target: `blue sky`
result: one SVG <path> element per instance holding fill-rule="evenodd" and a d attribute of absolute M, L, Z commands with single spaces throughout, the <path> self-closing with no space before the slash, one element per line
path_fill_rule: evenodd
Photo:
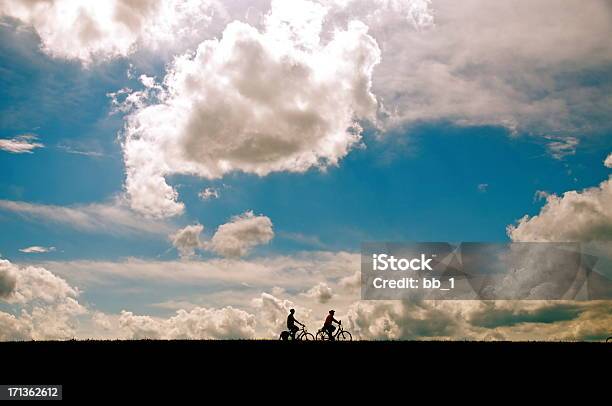
<path fill-rule="evenodd" d="M 279 173 L 266 176 L 231 174 L 219 180 L 209 181 L 189 176 L 173 176 L 171 182 L 176 185 L 188 211 L 179 222 L 187 224 L 197 222 L 213 227 L 223 223 L 231 216 L 249 209 L 272 217 L 279 236 L 265 250 L 277 252 L 321 248 L 356 251 L 363 240 L 449 241 L 507 241 L 505 227 L 526 214 L 536 214 L 544 202 L 534 200 L 535 191 L 541 190 L 556 193 L 593 186 L 606 178 L 609 171 L 600 164 L 612 148 L 609 135 L 596 134 L 581 143 L 575 154 L 557 159 L 548 152 L 546 141 L 526 133 L 511 134 L 506 128 L 491 126 L 459 126 L 446 122 L 433 122 L 400 129 L 381 135 L 371 130 L 364 135 L 364 148 L 356 148 L 337 166 L 324 171 L 313 169 L 304 174 Z M 128 79 L 126 60 L 114 61 L 92 69 L 83 69 L 76 63 L 52 59 L 40 52 L 36 39 L 21 33 L 18 42 L 2 42 L 3 91 L 0 100 L 1 132 L 5 139 L 25 133 L 35 133 L 46 146 L 32 154 L 11 154 L 3 151 L 1 158 L 0 198 L 56 205 L 75 205 L 105 201 L 121 193 L 125 176 L 118 136 L 123 126 L 121 114 L 111 114 L 110 100 L 106 95 L 120 88 L 139 85 L 135 79 Z M 172 258 L 176 252 L 167 252 L 167 242 L 162 238 L 135 238 L 76 233 L 68 227 L 29 221 L 3 212 L 2 253 L 17 259 L 27 259 L 17 249 L 32 245 L 56 246 L 60 250 L 47 254 L 51 258 L 98 258 L 115 259 L 127 256 Z M 221 189 L 221 199 L 203 202 L 196 195 L 210 185 Z M 163 75 L 163 68 L 142 73 L 153 76 Z M 16 36 L 9 27 L 2 27 L 4 36 Z M 53 99 L 52 103 L 38 101 L 41 94 Z M 66 149 L 90 154 L 69 153 Z"/>
<path fill-rule="evenodd" d="M 274 170 L 262 176 L 249 169 L 229 171 L 214 179 L 182 169 L 183 161 L 162 174 L 166 182 L 179 193 L 176 201 L 184 203 L 183 214 L 152 219 L 130 206 L 131 190 L 126 191 L 125 138 L 132 130 L 128 120 L 157 102 L 152 99 L 130 112 L 113 112 L 110 94 L 126 87 L 136 91 L 148 88 L 139 75 L 151 76 L 160 87 L 166 74 L 186 69 L 171 57 L 192 53 L 200 41 L 223 37 L 226 24 L 233 18 L 250 23 L 265 36 L 264 24 L 251 22 L 238 5 L 227 6 L 228 17 L 211 25 L 211 33 L 200 33 L 183 45 L 179 41 L 164 49 L 148 47 L 140 36 L 129 48 L 100 50 L 97 43 L 77 42 L 70 45 L 85 52 L 77 56 L 48 39 L 40 22 L 4 10 L 0 33 L 0 139 L 17 139 L 26 133 L 45 146 L 22 154 L 0 148 L 0 201 L 74 210 L 103 223 L 107 217 L 97 217 L 99 208 L 120 204 L 121 212 L 141 225 L 119 220 L 100 227 L 57 219 L 50 215 L 35 215 L 0 207 L 0 255 L 15 264 L 44 266 L 85 291 L 81 296 L 90 308 L 109 313 L 114 324 L 123 309 L 166 318 L 182 306 L 234 307 L 246 310 L 261 293 L 275 291 L 298 305 L 325 308 L 325 301 L 311 305 L 310 286 L 261 279 L 261 287 L 232 276 L 177 281 L 155 280 L 158 265 L 191 275 L 193 266 L 216 264 L 220 251 L 196 246 L 194 258 L 183 258 L 170 236 L 187 225 L 203 224 L 202 241 L 210 241 L 222 225 L 235 222 L 236 216 L 252 211 L 257 218 L 267 217 L 273 225 L 273 237 L 252 246 L 240 264 L 248 268 L 284 257 L 290 262 L 268 270 L 276 277 L 294 272 L 316 275 L 309 267 L 327 267 L 320 255 L 354 255 L 365 241 L 510 241 L 506 229 L 525 215 L 537 216 L 548 201 L 536 197 L 538 190 L 562 196 L 564 192 L 595 187 L 608 179 L 611 170 L 602 164 L 612 149 L 612 126 L 609 118 L 612 53 L 604 44 L 609 26 L 595 18 L 591 33 L 578 18 L 567 34 L 568 49 L 575 41 L 584 43 L 583 50 L 555 50 L 556 37 L 547 30 L 531 45 L 509 35 L 493 47 L 479 35 L 470 36 L 456 27 L 463 12 L 447 1 L 439 1 L 437 25 L 413 26 L 386 5 L 378 17 L 399 29 L 394 37 L 372 15 L 368 3 L 355 0 L 354 17 L 363 20 L 377 49 L 363 42 L 359 52 L 382 55 L 369 71 L 366 91 L 375 97 L 373 117 L 393 116 L 373 126 L 371 116 L 354 107 L 352 114 L 365 129 L 359 144 L 352 144 L 336 165 L 302 171 Z M 348 10 L 329 9 L 324 24 L 343 28 Z M 518 33 L 530 18 L 499 17 L 502 27 L 515 27 Z M 488 33 L 496 27 L 481 27 L 491 9 L 473 13 L 474 26 Z M 104 269 L 136 261 L 134 276 Z M 336 283 L 353 272 L 341 265 L 326 283 Z M 197 195 L 206 188 L 216 188 L 220 197 L 204 201 Z M 55 247 L 50 252 L 35 254 L 19 251 L 30 246 Z M 574 21 L 570 10 L 558 10 L 560 21 Z M 186 133 L 175 139 L 177 145 L 193 135 Z M 338 301 L 349 306 L 354 293 Z M 259 4 L 262 17 L 269 13 L 268 6 Z M 534 14 L 522 3 L 519 13 Z M 221 41 L 227 52 L 239 50 Z M 586 10 L 596 16 L 598 8 Z"/>

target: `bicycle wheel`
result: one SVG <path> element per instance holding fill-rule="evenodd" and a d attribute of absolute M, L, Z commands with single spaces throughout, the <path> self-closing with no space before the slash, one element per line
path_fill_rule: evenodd
<path fill-rule="evenodd" d="M 319 341 L 323 341 L 328 340 L 328 334 L 323 331 L 318 331 L 316 335 L 316 340 Z"/>
<path fill-rule="evenodd" d="M 337 340 L 340 341 L 352 341 L 352 336 L 350 332 L 346 331 L 342 331 L 337 337 Z"/>
<path fill-rule="evenodd" d="M 309 333 L 305 333 L 300 336 L 300 340 L 305 341 L 311 341 L 315 340 L 315 338 L 313 334 Z"/>

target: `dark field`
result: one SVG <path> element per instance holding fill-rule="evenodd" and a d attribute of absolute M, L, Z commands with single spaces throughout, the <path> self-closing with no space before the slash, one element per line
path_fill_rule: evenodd
<path fill-rule="evenodd" d="M 561 373 L 567 376 L 597 376 L 601 371 L 610 370 L 612 363 L 612 343 L 532 342 L 442 342 L 390 341 L 316 342 L 288 342 L 257 340 L 215 341 L 165 341 L 142 340 L 134 341 L 0 342 L 0 355 L 3 365 L 0 383 L 13 384 L 21 383 L 64 384 L 64 400 L 92 397 L 111 399 L 117 396 L 159 396 L 190 395 L 212 390 L 224 390 L 227 384 L 238 391 L 235 395 L 244 396 L 244 391 L 279 390 L 279 386 L 300 385 L 304 377 L 323 383 L 329 380 L 330 385 L 340 385 L 343 380 L 364 379 L 373 385 L 407 384 L 416 380 L 442 380 L 451 385 L 459 379 L 469 378 L 471 384 L 478 386 L 485 379 L 494 379 L 510 372 L 525 382 L 555 373 Z M 261 379 L 269 382 L 261 386 Z"/>

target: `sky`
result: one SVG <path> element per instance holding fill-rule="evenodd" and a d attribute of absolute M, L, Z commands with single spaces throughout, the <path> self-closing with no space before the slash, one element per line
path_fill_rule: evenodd
<path fill-rule="evenodd" d="M 572 241 L 598 243 L 612 238 L 612 119 L 612 7 L 608 1 L 538 1 L 364 0 L 228 1 L 198 0 L 89 2 L 1 0 L 0 13 L 0 340 L 95 338 L 276 338 L 291 307 L 315 331 L 331 307 L 358 339 L 538 339 L 599 340 L 612 334 L 611 302 L 497 301 L 361 301 L 359 289 L 360 245 L 369 241 Z"/>

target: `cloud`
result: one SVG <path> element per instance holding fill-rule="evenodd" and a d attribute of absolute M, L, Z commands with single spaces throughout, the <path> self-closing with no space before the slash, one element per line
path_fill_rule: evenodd
<path fill-rule="evenodd" d="M 350 6 L 335 15 L 336 22 L 348 18 L 364 18 L 382 50 L 382 62 L 376 69 L 373 79 L 373 90 L 385 106 L 389 127 L 415 125 L 422 122 L 445 121 L 460 125 L 501 125 L 512 131 L 524 131 L 539 135 L 575 135 L 610 128 L 608 113 L 611 106 L 610 91 L 612 84 L 609 74 L 612 58 L 612 26 L 609 22 L 611 10 L 606 0 L 587 2 L 564 1 L 560 4 L 557 0 L 497 2 L 482 0 L 435 0 L 426 15 L 435 20 L 419 29 L 407 23 L 403 13 L 379 12 L 379 18 L 366 18 L 375 14 L 372 3 L 346 1 Z M 594 82 L 584 81 L 584 75 L 589 72 L 601 72 L 601 80 Z M 350 7 L 357 3 L 365 5 L 361 7 Z"/>
<path fill-rule="evenodd" d="M 548 143 L 547 148 L 550 154 L 556 159 L 560 160 L 569 155 L 575 155 L 577 145 L 579 144 L 579 140 L 574 137 L 567 137 L 563 138 L 556 138 L 556 140 Z M 545 137 L 551 139 L 555 139 L 554 137 Z"/>
<path fill-rule="evenodd" d="M 408 22 L 417 30 L 434 27 L 434 11 L 431 5 L 431 0 L 321 0 L 321 3 L 326 5 L 331 8 L 331 13 L 336 14 L 348 14 L 352 17 L 358 18 L 370 25 L 382 25 L 391 20 L 399 20 L 403 23 Z"/>
<path fill-rule="evenodd" d="M 179 230 L 170 236 L 171 241 L 174 247 L 178 249 L 180 256 L 184 258 L 190 258 L 195 254 L 195 250 L 202 247 L 202 244 L 199 237 L 205 227 L 199 224 L 193 224 Z"/>
<path fill-rule="evenodd" d="M 363 339 L 385 339 L 402 340 L 421 339 L 486 340 L 603 340 L 609 335 L 609 328 L 612 317 L 610 313 L 611 301 L 575 302 L 517 301 L 429 301 L 419 302 L 393 301 L 361 301 L 353 304 L 349 310 L 346 325 L 352 331 L 354 336 Z"/>
<path fill-rule="evenodd" d="M 108 275 L 100 282 L 106 291 L 109 281 L 133 280 L 143 287 L 149 281 L 155 281 L 154 298 L 159 299 L 159 285 L 171 289 L 177 282 L 190 287 L 224 285 L 224 291 L 203 294 L 200 299 L 212 304 L 194 306 L 184 299 L 174 316 L 164 317 L 148 314 L 139 315 L 126 311 L 116 314 L 88 311 L 78 304 L 73 293 L 55 295 L 51 302 L 33 300 L 24 304 L 36 307 L 18 316 L 0 312 L 0 340 L 51 337 L 63 339 L 73 337 L 92 338 L 100 328 L 105 338 L 202 339 L 247 338 L 276 338 L 285 325 L 289 308 L 295 308 L 299 319 L 312 329 L 318 327 L 331 304 L 356 339 L 399 339 L 554 340 L 600 340 L 608 336 L 612 315 L 609 301 L 576 302 L 560 301 L 438 301 L 413 302 L 391 301 L 358 301 L 358 295 L 335 295 L 327 305 L 303 294 L 305 286 L 313 286 L 323 282 L 333 289 L 341 286 L 345 278 L 359 276 L 359 253 L 306 253 L 289 257 L 264 258 L 248 261 L 227 259 L 189 262 L 171 262 L 124 261 L 116 263 L 89 263 L 83 260 L 72 263 L 51 263 L 65 274 L 78 279 L 78 273 Z M 77 328 L 83 317 L 91 321 L 87 329 Z M 218 305 L 222 298 L 239 306 Z M 249 293 L 259 291 L 249 302 Z M 270 282 L 279 284 L 270 288 Z M 246 290 L 245 283 L 252 287 Z"/>
<path fill-rule="evenodd" d="M 433 339 L 454 336 L 461 336 L 461 319 L 444 308 L 445 303 L 440 303 L 425 301 L 416 303 L 399 301 L 363 301 L 354 303 L 348 311 L 347 319 L 347 327 L 358 337 L 365 339 Z"/>
<path fill-rule="evenodd" d="M 218 199 L 220 195 L 219 190 L 214 188 L 208 187 L 201 191 L 198 195 L 201 199 L 205 201 L 213 199 Z"/>
<path fill-rule="evenodd" d="M 0 311 L 0 341 L 4 342 L 7 341 L 22 341 L 31 339 L 32 334 L 31 331 L 31 326 L 25 321 L 11 314 Z"/>
<path fill-rule="evenodd" d="M 253 338 L 255 334 L 255 316 L 244 311 L 230 307 L 215 309 L 197 307 L 190 311 L 182 310 L 177 311 L 175 316 L 165 319 L 134 315 L 132 312 L 122 311 L 120 318 L 120 326 L 129 332 L 130 339 L 230 339 Z"/>
<path fill-rule="evenodd" d="M 574 241 L 585 242 L 612 239 L 612 179 L 608 179 L 596 187 L 589 188 L 582 191 L 569 191 L 560 196 L 553 194 L 545 194 L 546 202 L 538 214 L 530 217 L 526 215 L 520 219 L 516 225 L 508 225 L 507 230 L 508 236 L 514 241 L 555 241 L 559 242 Z"/>
<path fill-rule="evenodd" d="M 253 305 L 258 311 L 259 316 L 259 321 L 266 329 L 266 335 L 270 337 L 277 337 L 279 333 L 279 326 L 282 330 L 286 324 L 286 319 L 290 309 L 294 307 L 294 303 L 288 300 L 280 299 L 271 294 L 265 292 L 253 300 Z"/>
<path fill-rule="evenodd" d="M 63 279 L 55 275 L 44 268 L 32 266 L 19 267 L 6 260 L 0 260 L 0 272 L 3 276 L 2 291 L 9 294 L 3 296 L 7 302 L 12 303 L 22 304 L 36 301 L 46 303 L 53 303 L 60 302 L 68 298 L 76 298 L 78 295 L 78 290 L 72 287 Z"/>
<path fill-rule="evenodd" d="M 219 40 L 208 40 L 201 43 L 195 53 L 188 53 L 176 58 L 168 69 L 157 103 L 138 108 L 128 116 L 124 135 L 123 150 L 127 176 L 125 187 L 133 209 L 152 216 L 170 216 L 180 214 L 184 208 L 175 190 L 166 183 L 165 176 L 172 174 L 190 174 L 213 180 L 236 170 L 263 176 L 275 171 L 303 172 L 311 168 L 323 168 L 337 164 L 360 140 L 359 120 L 374 120 L 377 106 L 376 99 L 370 90 L 373 68 L 380 60 L 380 50 L 364 24 L 356 21 L 349 22 L 346 29 L 334 29 L 329 40 L 324 42 L 321 37 L 321 29 L 327 9 L 317 4 L 301 0 L 290 2 L 273 0 L 271 11 L 266 15 L 262 30 L 238 21 L 228 24 Z"/>
<path fill-rule="evenodd" d="M 220 226 L 218 228 L 210 241 L 203 244 L 205 248 L 222 256 L 227 257 L 241 257 L 249 253 L 252 248 L 258 245 L 267 244 L 274 237 L 274 233 L 271 220 L 267 216 L 259 215 L 254 215 L 252 211 L 248 211 L 240 215 L 232 217 L 231 221 Z"/>
<path fill-rule="evenodd" d="M 318 302 L 323 304 L 328 302 L 332 299 L 334 295 L 332 290 L 325 282 L 321 282 L 310 289 L 303 295 L 313 298 L 317 300 Z"/>
<path fill-rule="evenodd" d="M 55 251 L 56 249 L 55 247 L 51 247 L 33 246 L 32 246 L 24 248 L 18 250 L 21 252 L 26 253 L 36 253 L 34 254 L 41 253 L 46 253 Z"/>
<path fill-rule="evenodd" d="M 0 210 L 8 211 L 19 214 L 25 218 L 46 221 L 66 225 L 82 231 L 94 233 L 108 233 L 112 234 L 135 233 L 167 234 L 170 228 L 166 223 L 145 218 L 132 211 L 119 200 L 108 203 L 96 203 L 83 205 L 63 206 L 38 204 L 19 201 L 0 200 Z"/>
<path fill-rule="evenodd" d="M 9 313 L 0 312 L 0 325 L 3 329 L 0 333 L 0 340 L 59 339 L 65 339 L 75 337 L 78 317 L 87 313 L 87 309 L 78 302 L 79 290 L 70 285 L 63 279 L 42 267 L 30 266 L 20 266 L 13 264 L 9 261 L 0 259 L 0 299 L 10 305 L 15 312 L 19 311 L 19 317 Z"/>
<path fill-rule="evenodd" d="M 0 299 L 6 299 L 13 295 L 17 281 L 15 269 L 9 261 L 0 259 Z"/>
<path fill-rule="evenodd" d="M 608 168 L 612 168 L 612 154 L 609 154 L 605 160 L 604 162 L 604 166 Z"/>
<path fill-rule="evenodd" d="M 53 57 L 77 60 L 87 65 L 95 61 L 128 56 L 141 47 L 155 50 L 165 46 L 171 46 L 181 42 L 189 42 L 191 37 L 200 35 L 210 23 L 214 14 L 223 14 L 223 10 L 218 2 L 203 0 L 170 0 L 166 1 L 150 0 L 110 0 L 102 2 L 93 2 L 86 0 L 39 0 L 35 1 L 23 0 L 4 0 L 0 6 L 0 16 L 15 18 L 24 24 L 33 28 L 40 37 L 42 50 Z"/>
<path fill-rule="evenodd" d="M 45 147 L 42 143 L 37 142 L 35 141 L 39 138 L 35 135 L 29 134 L 23 134 L 15 137 L 11 139 L 0 139 L 0 150 L 4 150 L 4 151 L 17 154 L 26 153 L 32 153 L 33 149 Z"/>
<path fill-rule="evenodd" d="M 230 221 L 219 226 L 210 241 L 200 241 L 200 235 L 205 228 L 199 224 L 190 225 L 178 230 L 169 236 L 174 247 L 178 249 L 181 258 L 188 258 L 193 257 L 197 249 L 204 249 L 225 257 L 237 258 L 248 254 L 253 247 L 263 244 L 267 244 L 274 236 L 271 219 L 262 215 L 255 216 L 251 210 L 242 214 L 232 217 Z"/>
<path fill-rule="evenodd" d="M 357 271 L 351 275 L 341 278 L 339 282 L 339 286 L 350 291 L 356 291 L 360 289 L 361 285 L 361 271 Z"/>
<path fill-rule="evenodd" d="M 477 188 L 479 192 L 483 193 L 487 192 L 489 185 L 486 183 L 480 183 L 482 184 L 478 184 Z"/>

